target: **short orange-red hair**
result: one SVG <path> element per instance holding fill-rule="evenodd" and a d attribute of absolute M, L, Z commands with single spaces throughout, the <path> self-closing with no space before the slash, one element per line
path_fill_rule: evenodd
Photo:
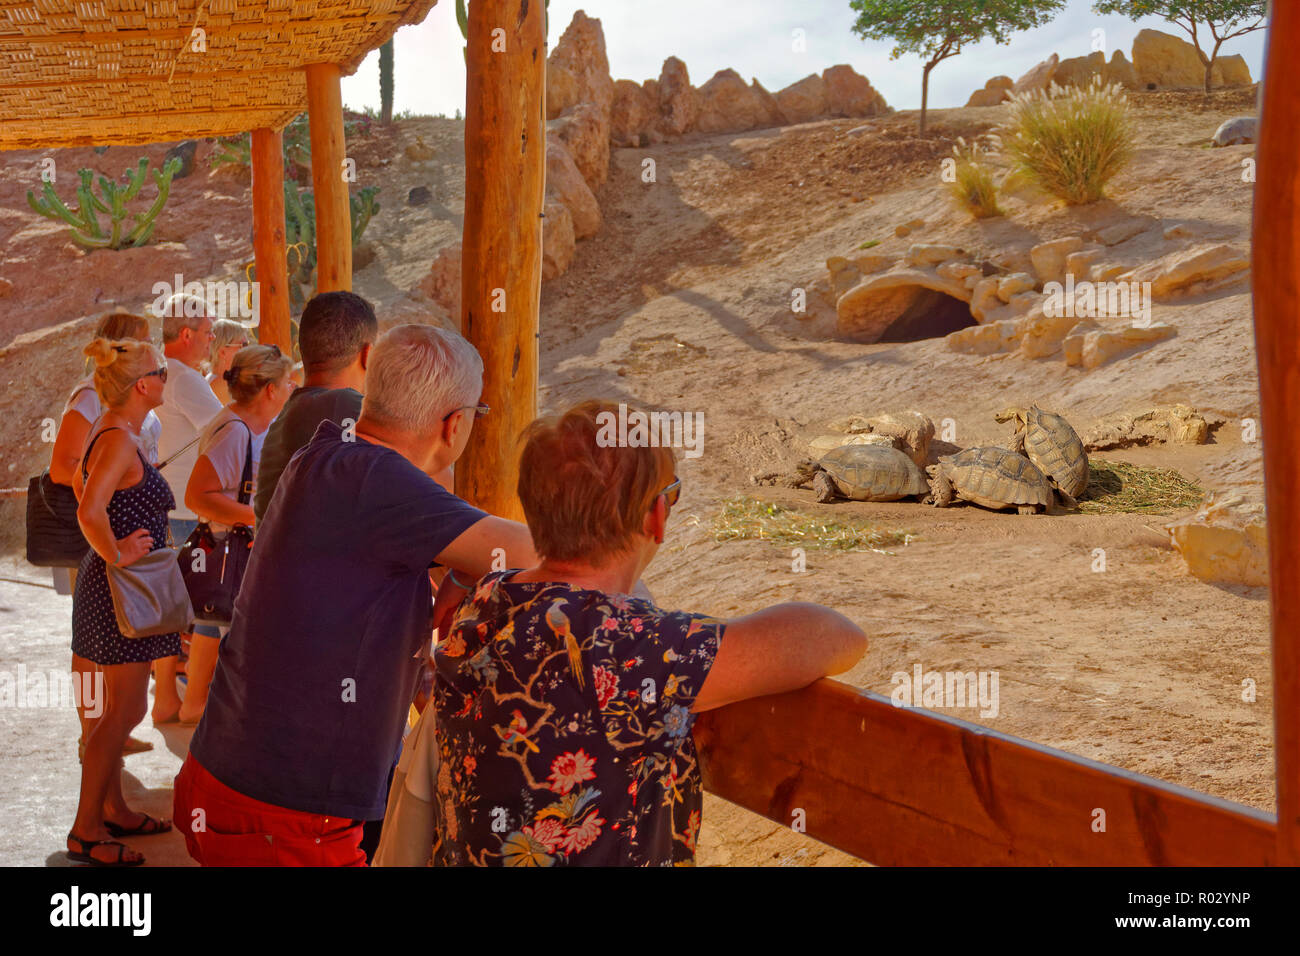
<path fill-rule="evenodd" d="M 602 412 L 618 417 L 619 405 L 589 399 L 559 415 L 537 419 L 524 432 L 517 490 L 537 554 L 544 559 L 598 563 L 627 549 L 642 528 L 643 520 L 658 493 L 672 481 L 676 463 L 670 447 L 602 447 L 597 440 Z"/>

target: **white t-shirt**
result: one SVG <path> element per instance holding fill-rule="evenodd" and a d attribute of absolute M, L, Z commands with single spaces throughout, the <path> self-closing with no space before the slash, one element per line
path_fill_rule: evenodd
<path fill-rule="evenodd" d="M 168 378 L 164 386 L 163 403 L 156 411 L 162 428 L 158 454 L 165 460 L 195 439 L 201 429 L 222 411 L 223 406 L 201 374 L 178 360 L 167 358 Z M 171 517 L 192 520 L 197 517 L 184 504 L 185 491 L 199 453 L 197 446 L 188 449 L 161 471 L 170 486 L 176 501 Z"/>
<path fill-rule="evenodd" d="M 227 406 L 203 430 L 197 447 L 199 456 L 208 458 L 221 483 L 221 491 L 234 501 L 238 499 L 242 474 L 249 445 L 250 430 L 236 413 Z M 261 453 L 267 431 L 251 434 L 253 460 L 251 470 L 248 504 L 252 505 Z M 214 532 L 228 531 L 230 526 L 211 520 L 210 525 Z"/>
<path fill-rule="evenodd" d="M 92 427 L 103 413 L 103 406 L 95 390 L 92 375 L 78 383 L 64 408 L 64 415 L 69 411 L 77 411 Z M 161 429 L 161 423 L 156 414 L 151 410 L 147 414 L 141 426 L 140 436 L 135 440 L 148 461 L 156 465 L 160 459 L 158 455 Z"/>

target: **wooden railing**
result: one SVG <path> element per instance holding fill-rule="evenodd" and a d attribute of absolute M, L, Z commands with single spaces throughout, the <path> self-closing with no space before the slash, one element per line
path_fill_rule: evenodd
<path fill-rule="evenodd" d="M 894 706 L 888 698 L 825 679 L 801 691 L 750 700 L 700 715 L 695 728 L 706 790 L 855 856 L 880 865 L 1060 865 L 1135 866 L 1268 865 L 1275 861 L 1276 829 L 1273 815 L 931 712 Z"/>

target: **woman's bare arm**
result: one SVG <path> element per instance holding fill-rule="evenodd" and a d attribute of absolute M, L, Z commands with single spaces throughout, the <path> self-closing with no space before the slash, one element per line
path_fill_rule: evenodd
<path fill-rule="evenodd" d="M 70 408 L 63 416 L 54 444 L 49 468 L 51 480 L 58 484 L 72 486 L 79 467 L 81 454 L 84 448 L 92 426 L 81 413 Z"/>
<path fill-rule="evenodd" d="M 222 489 L 222 483 L 207 455 L 200 455 L 193 470 L 185 492 L 185 504 L 194 513 L 208 520 L 227 525 L 243 524 L 252 527 L 256 517 L 251 504 L 241 504 Z"/>
<path fill-rule="evenodd" d="M 713 665 L 691 710 L 698 713 L 745 699 L 802 688 L 820 678 L 841 673 L 852 668 L 867 650 L 867 638 L 863 631 L 847 617 L 831 609 L 811 603 L 793 602 L 774 606 L 728 622 Z"/>

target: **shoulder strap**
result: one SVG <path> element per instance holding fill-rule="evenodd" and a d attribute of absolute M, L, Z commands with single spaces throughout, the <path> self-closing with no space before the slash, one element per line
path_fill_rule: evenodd
<path fill-rule="evenodd" d="M 242 419 L 237 416 L 224 422 L 213 431 L 214 436 L 225 427 L 230 424 L 237 422 L 245 427 L 248 432 L 245 460 L 243 466 L 237 498 L 238 503 L 247 505 L 252 495 L 252 448 L 251 444 L 252 436 L 251 428 Z"/>
<path fill-rule="evenodd" d="M 101 430 L 92 437 L 83 454 L 81 461 L 81 468 L 84 482 L 88 479 L 87 464 L 88 458 L 95 444 L 102 435 L 111 430 L 124 430 L 117 426 L 111 426 Z"/>

